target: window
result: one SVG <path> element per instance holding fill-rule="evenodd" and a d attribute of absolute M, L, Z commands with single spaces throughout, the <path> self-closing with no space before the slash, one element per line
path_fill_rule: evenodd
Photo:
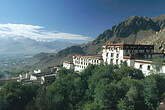
<path fill-rule="evenodd" d="M 118 60 L 116 60 L 116 64 L 118 64 Z"/>
<path fill-rule="evenodd" d="M 150 65 L 148 65 L 147 70 L 150 70 L 151 69 Z"/>
<path fill-rule="evenodd" d="M 119 47 L 117 47 L 116 50 L 116 52 L 119 52 Z"/>
<path fill-rule="evenodd" d="M 113 59 L 111 59 L 111 64 L 113 64 Z"/>
<path fill-rule="evenodd" d="M 108 59 L 107 57 L 105 62 L 109 61 L 108 60 Z"/>
<path fill-rule="evenodd" d="M 115 56 L 113 55 L 115 54 L 111 53 L 111 57 Z"/>
<path fill-rule="evenodd" d="M 112 52 L 114 50 L 113 46 L 112 48 Z"/>
<path fill-rule="evenodd" d="M 116 57 L 117 59 L 119 56 L 119 54 L 117 54 Z"/>
<path fill-rule="evenodd" d="M 106 57 L 108 57 L 108 53 L 106 53 Z"/>
<path fill-rule="evenodd" d="M 139 68 L 142 69 L 142 65 L 141 63 Z"/>

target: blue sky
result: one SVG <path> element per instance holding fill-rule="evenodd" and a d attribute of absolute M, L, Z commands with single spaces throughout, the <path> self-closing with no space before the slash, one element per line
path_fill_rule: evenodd
<path fill-rule="evenodd" d="M 0 0 L 0 36 L 4 37 L 9 36 L 18 36 L 31 37 L 37 40 L 43 40 L 47 41 L 56 40 L 61 40 L 74 41 L 78 43 L 86 42 L 95 38 L 104 31 L 108 29 L 131 16 L 135 15 L 139 16 L 154 17 L 160 15 L 165 14 L 165 0 Z"/>

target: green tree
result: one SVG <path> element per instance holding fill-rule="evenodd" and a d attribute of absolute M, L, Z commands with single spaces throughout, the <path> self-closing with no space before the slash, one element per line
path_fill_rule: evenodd
<path fill-rule="evenodd" d="M 94 74 L 93 72 L 92 76 L 89 77 L 88 81 L 88 85 L 89 89 L 88 90 L 88 94 L 92 96 L 93 98 L 94 93 L 94 89 L 95 89 L 98 82 L 103 78 L 108 78 L 109 79 L 109 83 L 110 83 L 114 80 L 116 79 L 117 75 L 115 72 L 118 68 L 118 66 L 114 65 L 116 66 L 110 65 L 105 65 L 107 66 L 102 66 L 99 68 L 95 69 Z"/>
<path fill-rule="evenodd" d="M 26 85 L 22 85 L 21 83 L 15 82 L 10 82 L 3 86 L 1 90 L 0 91 L 0 106 L 2 109 L 3 110 L 23 110 L 26 105 L 34 98 L 32 97 L 35 97 L 37 93 L 37 89 L 39 88 L 39 85 L 34 84 Z"/>
<path fill-rule="evenodd" d="M 98 83 L 95 89 L 94 101 L 99 105 L 100 105 L 101 109 L 107 109 L 105 110 L 113 109 L 111 110 L 116 109 L 116 104 L 120 98 L 120 91 L 119 87 L 115 84 L 110 84 L 110 82 L 108 78 L 103 78 L 105 79 L 101 79 Z"/>
<path fill-rule="evenodd" d="M 118 110 L 135 110 L 134 106 L 132 105 L 128 105 L 127 102 L 123 99 L 122 99 L 118 102 L 117 106 Z"/>
<path fill-rule="evenodd" d="M 0 77 L 1 79 L 4 75 L 2 71 L 0 71 Z"/>
<path fill-rule="evenodd" d="M 133 79 L 143 79 L 144 77 L 144 75 L 141 70 L 130 67 L 129 68 L 125 62 L 121 64 L 119 70 L 118 68 L 117 74 L 119 78 L 120 81 L 123 77 L 127 77 Z"/>
<path fill-rule="evenodd" d="M 77 106 L 76 105 L 81 101 L 82 97 L 82 91 L 81 84 L 82 86 L 80 75 L 76 73 L 69 71 L 71 70 L 60 70 L 58 74 L 58 78 L 53 84 L 49 86 L 47 90 L 46 95 L 48 97 L 50 105 L 50 109 L 53 110 L 53 109 L 56 110 L 62 109 L 60 110 L 72 109 L 76 109 Z M 68 71 L 68 73 L 66 72 Z"/>
<path fill-rule="evenodd" d="M 100 107 L 102 106 L 97 104 L 98 103 L 93 102 L 90 102 L 86 103 L 82 109 L 83 110 L 100 110 L 104 109 L 104 107 Z"/>
<path fill-rule="evenodd" d="M 165 76 L 160 74 L 154 74 L 147 76 L 143 81 L 144 85 L 144 89 L 143 94 L 145 103 L 148 107 L 150 109 L 154 109 L 152 108 L 156 109 L 157 105 L 157 104 L 161 99 L 165 91 Z"/>
<path fill-rule="evenodd" d="M 62 69 L 57 73 L 57 77 L 54 83 L 44 89 L 39 90 L 37 97 L 32 100 L 27 106 L 27 110 L 45 110 L 43 109 L 52 110 L 73 110 L 77 109 L 84 110 L 117 110 L 115 109 L 124 110 L 145 110 L 156 109 L 157 105 L 162 97 L 164 93 L 165 89 L 165 78 L 164 74 L 155 74 L 145 77 L 144 76 L 141 71 L 130 67 L 123 63 L 123 64 L 119 66 L 115 65 L 90 65 L 82 72 L 78 74 L 71 70 Z M 1 101 L 1 105 L 6 104 L 5 100 Z M 0 96 L 1 99 L 5 99 L 2 94 Z"/>
<path fill-rule="evenodd" d="M 153 58 L 152 65 L 152 66 L 155 71 L 152 71 L 156 73 L 157 71 L 158 73 L 161 72 L 164 61 L 164 59 L 162 58 L 155 58 L 154 60 Z"/>
<path fill-rule="evenodd" d="M 143 97 L 142 95 L 144 87 L 143 86 L 143 82 L 142 84 L 140 80 L 139 80 L 127 78 L 123 78 L 122 80 L 117 83 L 117 84 L 120 89 L 121 93 L 120 98 L 124 100 L 125 103 L 128 103 L 124 106 L 130 107 L 128 106 L 132 107 L 131 106 L 135 108 L 137 110 L 141 109 L 145 109 L 146 107 L 144 103 L 143 102 Z"/>
<path fill-rule="evenodd" d="M 27 104 L 27 105 L 25 109 L 28 110 L 45 110 L 45 109 L 49 110 L 48 107 L 48 103 L 50 102 L 48 102 L 46 94 L 46 90 L 44 86 L 38 89 L 36 98 L 33 98 L 33 100 Z"/>

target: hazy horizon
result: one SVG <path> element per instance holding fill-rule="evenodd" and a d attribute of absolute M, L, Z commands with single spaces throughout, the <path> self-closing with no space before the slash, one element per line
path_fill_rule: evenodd
<path fill-rule="evenodd" d="M 165 10 L 164 5 L 165 5 L 165 1 L 161 0 L 157 1 L 158 0 L 124 0 L 126 1 L 118 0 L 68 0 L 70 1 L 64 0 L 27 0 L 29 1 L 16 0 L 12 1 L 8 0 L 0 1 L 0 37 L 23 37 L 33 39 L 40 41 L 52 41 L 59 40 L 77 43 L 85 43 L 94 39 L 101 33 L 107 29 L 108 29 L 129 17 L 135 15 L 139 16 L 154 17 L 160 15 L 165 14 Z"/>

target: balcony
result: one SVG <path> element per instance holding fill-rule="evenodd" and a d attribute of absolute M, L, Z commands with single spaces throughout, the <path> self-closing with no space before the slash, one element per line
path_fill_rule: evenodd
<path fill-rule="evenodd" d="M 144 56 L 138 56 L 131 54 L 127 55 L 129 56 L 123 56 L 124 59 L 144 59 L 146 57 Z"/>

